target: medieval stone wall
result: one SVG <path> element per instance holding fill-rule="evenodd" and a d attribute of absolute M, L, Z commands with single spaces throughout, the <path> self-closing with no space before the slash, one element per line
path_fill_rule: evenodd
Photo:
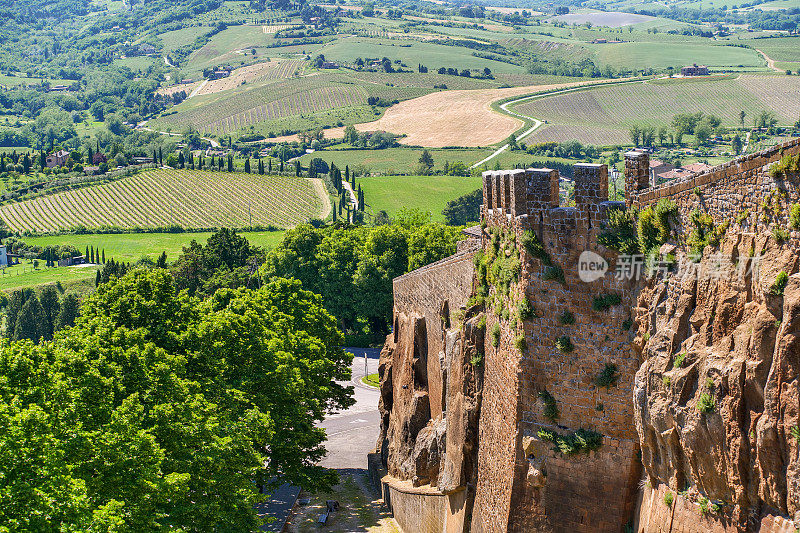
<path fill-rule="evenodd" d="M 607 167 L 600 165 L 575 165 L 575 208 L 558 207 L 558 173 L 547 169 L 485 172 L 483 219 L 486 223 L 485 254 L 495 232 L 519 244 L 527 230 L 533 232 L 543 244 L 553 265 L 563 270 L 563 283 L 545 276 L 549 266 L 523 252 L 520 280 L 508 301 L 528 300 L 536 316 L 523 322 L 524 348 L 520 349 L 512 317 L 499 316 L 487 306 L 487 332 L 500 325 L 500 340 L 496 348 L 487 342 L 484 395 L 481 415 L 478 487 L 474 514 L 478 531 L 618 531 L 632 513 L 638 472 L 636 464 L 637 442 L 630 396 L 639 360 L 630 347 L 630 332 L 623 326 L 631 319 L 632 291 L 631 281 L 608 275 L 589 283 L 579 280 L 578 263 L 582 251 L 594 251 L 613 264 L 615 254 L 597 245 L 596 239 L 609 210 L 624 207 L 607 199 Z M 537 436 L 541 428 L 567 434 L 582 429 L 597 431 L 604 435 L 602 448 L 587 455 L 565 456 Z M 618 383 L 606 389 L 594 383 L 607 364 L 617 365 Z M 546 418 L 540 394 L 546 391 L 554 398 L 560 414 L 555 422 Z M 617 304 L 601 310 L 592 309 L 593 299 L 611 294 L 620 297 Z M 569 353 L 559 352 L 555 340 L 567 336 L 574 347 Z M 537 471 L 546 472 L 546 480 L 537 475 Z M 572 314 L 572 321 L 563 318 L 566 312 Z"/>
<path fill-rule="evenodd" d="M 748 212 L 741 225 L 745 231 L 755 231 L 768 225 L 763 219 L 764 208 L 771 200 L 767 197 L 778 189 L 796 197 L 798 190 L 798 183 L 774 179 L 769 175 L 768 166 L 788 154 L 793 155 L 800 153 L 800 137 L 785 142 L 760 152 L 743 156 L 704 172 L 673 182 L 665 183 L 655 187 L 649 187 L 646 177 L 649 166 L 649 154 L 640 152 L 628 152 L 625 157 L 626 173 L 626 200 L 628 204 L 641 208 L 654 204 L 664 197 L 676 203 L 682 216 L 686 219 L 694 209 L 710 214 L 717 223 L 735 220 L 737 216 Z M 786 225 L 788 214 L 784 212 L 778 216 L 776 222 Z"/>
<path fill-rule="evenodd" d="M 705 430 L 716 436 L 707 452 L 692 449 L 691 439 L 699 438 L 692 424 L 681 438 L 658 427 L 664 420 L 680 425 L 688 421 L 686 401 L 695 401 L 704 382 L 695 374 L 692 387 L 680 371 L 680 386 L 664 397 L 658 395 L 670 381 L 662 379 L 685 336 L 693 334 L 693 343 L 720 344 L 714 357 L 697 352 L 698 368 L 721 368 L 726 356 L 738 364 L 751 355 L 726 355 L 726 337 L 742 318 L 741 306 L 766 307 L 763 285 L 694 287 L 693 298 L 675 283 L 633 278 L 613 274 L 621 258 L 596 242 L 612 210 L 626 208 L 622 202 L 609 202 L 605 165 L 575 165 L 575 207 L 559 206 L 558 172 L 547 169 L 484 172 L 481 237 L 460 244 L 457 255 L 395 279 L 395 327 L 381 355 L 382 456 L 393 482 L 409 481 L 412 486 L 427 485 L 396 510 L 409 525 L 420 509 L 440 508 L 439 500 L 425 499 L 464 494 L 457 513 L 448 508 L 440 522 L 448 531 L 501 532 L 618 532 L 633 524 L 638 532 L 743 532 L 743 518 L 751 509 L 760 522 L 750 529 L 767 533 L 790 531 L 785 515 L 800 507 L 800 502 L 785 504 L 800 492 L 800 480 L 785 480 L 785 465 L 800 468 L 785 440 L 797 408 L 775 399 L 791 416 L 783 421 L 777 411 L 761 419 L 763 428 L 754 430 L 764 446 L 747 452 L 733 419 L 759 417 L 736 406 L 743 395 L 757 399 L 765 390 L 738 391 L 727 397 L 720 424 Z M 760 153 L 745 156 L 683 181 L 649 187 L 649 155 L 637 151 L 626 154 L 626 202 L 641 209 L 669 197 L 679 210 L 674 249 L 681 253 L 693 210 L 710 214 L 717 227 L 724 227 L 741 251 L 758 235 L 761 250 L 775 228 L 787 229 L 789 204 L 800 200 L 797 180 L 774 180 L 767 168 L 786 154 L 800 153 L 800 138 Z M 553 434 L 570 438 L 582 430 L 601 434 L 601 445 L 587 454 L 555 448 Z M 797 250 L 800 232 L 792 232 L 788 243 L 778 245 L 781 259 L 772 265 L 791 274 L 800 269 Z M 701 494 L 717 495 L 737 504 L 714 517 L 700 516 L 696 508 Z M 580 276 L 582 252 L 596 253 L 611 271 L 592 280 Z M 791 364 L 768 386 L 795 394 L 799 382 Z M 598 385 L 597 378 L 608 368 L 615 368 L 616 381 L 607 387 Z M 533 234 L 544 250 L 531 255 L 521 243 Z M 456 314 L 472 295 L 479 298 L 462 323 Z M 747 453 L 758 463 L 756 476 L 744 481 Z M 800 319 L 782 327 L 787 338 L 800 337 Z M 496 268 L 487 287 L 480 284 L 481 268 Z M 511 283 L 502 280 L 516 257 L 519 269 Z M 662 498 L 670 486 L 676 495 L 675 504 L 668 508 Z M 779 325 L 781 317 L 764 314 L 758 323 Z M 531 306 L 534 316 L 517 316 L 522 301 Z M 760 384 L 763 363 L 751 360 Z M 649 484 L 642 489 L 642 459 Z M 711 302 L 701 310 L 693 308 L 704 298 Z M 691 480 L 693 492 L 677 494 Z M 674 326 L 664 320 L 681 311 Z M 774 359 L 785 362 L 786 347 Z M 609 306 L 594 302 L 612 296 Z M 774 449 L 776 433 L 783 444 Z"/>

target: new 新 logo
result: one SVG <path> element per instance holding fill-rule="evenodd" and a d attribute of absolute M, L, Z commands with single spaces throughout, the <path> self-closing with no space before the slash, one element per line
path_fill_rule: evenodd
<path fill-rule="evenodd" d="M 586 250 L 579 255 L 578 266 L 578 274 L 580 279 L 584 282 L 589 283 L 598 280 L 604 276 L 608 269 L 608 262 L 601 256 L 593 251 Z"/>

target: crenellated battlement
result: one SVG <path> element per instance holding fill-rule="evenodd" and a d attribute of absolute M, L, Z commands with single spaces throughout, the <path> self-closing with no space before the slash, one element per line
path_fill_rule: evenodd
<path fill-rule="evenodd" d="M 606 165 L 581 163 L 574 166 L 574 207 L 562 207 L 559 203 L 559 172 L 548 168 L 489 171 L 483 173 L 483 185 L 484 201 L 482 209 L 482 219 L 489 225 L 507 225 L 512 221 L 520 221 L 523 225 L 544 230 L 550 227 L 560 232 L 585 233 L 598 227 L 605 218 L 610 207 L 617 207 L 617 202 L 608 202 L 608 169 Z"/>

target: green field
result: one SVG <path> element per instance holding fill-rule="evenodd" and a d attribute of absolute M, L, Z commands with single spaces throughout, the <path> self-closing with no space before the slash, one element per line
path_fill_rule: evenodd
<path fill-rule="evenodd" d="M 239 51 L 245 49 L 249 50 L 255 48 L 260 56 L 266 50 L 265 46 L 273 41 L 272 35 L 263 33 L 261 25 L 238 25 L 230 27 L 214 36 L 202 47 L 191 54 L 182 70 L 184 74 L 190 77 L 197 75 L 206 68 L 229 64 L 236 66 L 254 62 L 253 56 L 240 54 Z"/>
<path fill-rule="evenodd" d="M 796 62 L 800 62 L 800 36 L 788 37 L 750 40 L 748 44 L 762 51 L 775 61 Z"/>
<path fill-rule="evenodd" d="M 162 33 L 157 36 L 161 41 L 164 53 L 168 54 L 180 47 L 193 42 L 199 36 L 209 31 L 212 28 L 208 26 L 192 26 Z"/>
<path fill-rule="evenodd" d="M 388 57 L 391 61 L 400 60 L 414 70 L 420 63 L 426 66 L 432 71 L 442 67 L 451 67 L 461 69 L 479 69 L 490 68 L 492 72 L 505 73 L 524 73 L 525 69 L 518 65 L 476 57 L 472 55 L 472 50 L 467 48 L 413 41 L 404 42 L 386 39 L 359 37 L 354 37 L 340 40 L 319 50 L 327 58 L 338 62 L 353 63 L 356 58 L 377 58 Z"/>
<path fill-rule="evenodd" d="M 392 217 L 402 208 L 417 208 L 432 214 L 435 221 L 444 221 L 441 212 L 447 202 L 482 187 L 482 179 L 477 177 L 431 176 L 387 176 L 385 177 L 367 177 L 358 179 L 356 183 L 361 185 L 363 191 L 367 209 L 374 214 L 383 209 Z"/>
<path fill-rule="evenodd" d="M 169 261 L 174 261 L 181 252 L 182 247 L 187 246 L 192 240 L 196 240 L 203 245 L 212 233 L 206 232 L 199 233 L 164 233 L 96 234 L 24 237 L 23 239 L 27 244 L 40 246 L 55 245 L 72 245 L 81 251 L 90 246 L 105 252 L 107 260 L 112 258 L 118 261 L 129 262 L 134 262 L 144 256 L 154 259 L 166 250 Z M 271 249 L 283 239 L 284 231 L 262 232 L 244 232 L 240 233 L 253 245 Z"/>
<path fill-rule="evenodd" d="M 0 290 L 4 291 L 21 288 L 59 282 L 66 288 L 76 285 L 94 285 L 96 267 L 71 267 L 45 268 L 40 260 L 40 267 L 35 270 L 30 262 L 7 268 L 0 272 Z"/>
<path fill-rule="evenodd" d="M 650 43 L 638 42 L 630 43 L 587 45 L 592 47 L 600 64 L 620 68 L 642 69 L 649 68 L 661 69 L 671 66 L 678 68 L 685 65 L 695 63 L 708 65 L 711 70 L 742 66 L 753 68 L 765 68 L 765 61 L 756 51 L 744 48 L 727 46 L 717 46 L 705 43 L 683 42 L 656 42 Z"/>
<path fill-rule="evenodd" d="M 652 82 L 617 85 L 541 98 L 518 105 L 515 109 L 521 113 L 549 122 L 525 140 L 531 142 L 579 140 L 585 143 L 600 145 L 625 144 L 630 142 L 628 130 L 633 124 L 659 126 L 669 126 L 672 116 L 681 112 L 702 112 L 718 115 L 728 127 L 739 124 L 739 111 L 747 112 L 746 125 L 752 125 L 753 117 L 762 110 L 774 111 L 782 124 L 793 124 L 800 113 L 800 100 L 795 96 L 800 88 L 800 77 L 743 75 L 733 79 L 659 80 Z"/>
<path fill-rule="evenodd" d="M 325 218 L 331 209 L 323 184 L 302 178 L 237 173 L 179 170 L 149 170 L 107 184 L 58 193 L 0 207 L 0 216 L 14 231 L 47 232 L 64 231 L 79 225 L 87 227 L 115 226 L 123 228 L 156 228 L 174 225 L 187 228 L 266 226 L 290 227 L 313 218 Z"/>
<path fill-rule="evenodd" d="M 329 163 L 333 163 L 344 170 L 346 164 L 360 175 L 369 174 L 411 174 L 415 173 L 422 150 L 417 148 L 389 148 L 381 150 L 341 150 L 319 151 L 304 155 L 301 159 L 301 163 L 306 167 L 312 158 L 320 158 Z M 445 162 L 453 163 L 460 161 L 468 166 L 490 155 L 493 150 L 485 149 L 428 149 L 434 161 L 434 170 L 443 170 Z"/>

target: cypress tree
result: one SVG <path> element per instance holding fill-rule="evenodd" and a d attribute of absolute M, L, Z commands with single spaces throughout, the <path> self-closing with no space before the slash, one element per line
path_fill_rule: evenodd
<path fill-rule="evenodd" d="M 227 162 L 227 168 L 228 172 L 233 172 L 233 167 L 234 169 L 233 162 L 233 157 L 232 155 L 228 155 Z"/>
<path fill-rule="evenodd" d="M 25 302 L 15 324 L 13 340 L 29 339 L 38 342 L 40 338 L 46 335 L 44 313 L 38 297 L 32 294 Z"/>
<path fill-rule="evenodd" d="M 251 169 L 250 162 L 250 157 L 246 158 L 244 166 L 244 172 L 246 173 L 250 173 Z"/>
<path fill-rule="evenodd" d="M 163 166 L 163 152 L 161 147 L 159 147 L 159 165 L 162 166 Z"/>
<path fill-rule="evenodd" d="M 271 157 L 268 161 L 268 171 L 271 175 L 272 171 L 272 161 Z"/>
<path fill-rule="evenodd" d="M 210 164 L 210 166 L 211 170 L 215 170 L 215 157 L 212 153 Z"/>
<path fill-rule="evenodd" d="M 88 261 L 90 260 L 89 248 L 87 245 L 84 257 L 85 260 Z"/>
<path fill-rule="evenodd" d="M 103 248 L 102 252 L 102 256 L 101 261 L 104 265 L 105 263 L 105 252 Z"/>
<path fill-rule="evenodd" d="M 156 150 L 154 148 L 153 155 L 153 163 L 154 165 L 158 163 L 158 159 Z"/>
<path fill-rule="evenodd" d="M 346 165 L 345 172 L 345 180 L 349 182 L 350 178 L 350 176 L 349 165 Z"/>
<path fill-rule="evenodd" d="M 263 160 L 259 159 L 258 164 L 258 173 L 261 175 L 263 175 L 265 170 L 264 167 Z"/>
<path fill-rule="evenodd" d="M 185 160 L 183 152 L 179 152 L 178 159 L 179 168 L 183 169 L 185 165 Z"/>
<path fill-rule="evenodd" d="M 54 331 L 58 331 L 66 327 L 74 325 L 75 321 L 79 314 L 79 302 L 77 297 L 73 294 L 67 294 L 62 299 L 60 303 L 60 309 L 55 321 Z"/>
<path fill-rule="evenodd" d="M 298 159 L 295 163 L 295 175 L 299 177 L 301 172 L 301 168 L 299 160 Z M 311 173 L 309 168 L 309 174 Z"/>
<path fill-rule="evenodd" d="M 162 253 L 159 257 L 155 264 L 155 267 L 158 268 L 166 269 L 167 267 L 167 255 L 165 251 L 162 251 Z"/>
<path fill-rule="evenodd" d="M 58 293 L 56 287 L 52 285 L 46 285 L 41 292 L 40 302 L 43 312 L 44 321 L 43 328 L 43 337 L 47 340 L 52 340 L 55 329 L 55 322 L 60 309 L 60 305 Z"/>
<path fill-rule="evenodd" d="M 280 162 L 280 172 L 282 173 L 284 170 L 284 162 L 282 159 Z"/>
<path fill-rule="evenodd" d="M 337 220 L 336 201 L 333 201 L 332 217 L 332 221 L 335 223 Z"/>
<path fill-rule="evenodd" d="M 101 274 L 100 270 L 97 270 L 96 273 L 95 286 L 97 287 L 100 285 L 101 281 Z"/>
<path fill-rule="evenodd" d="M 223 159 L 221 155 L 218 159 L 218 170 L 221 171 L 223 170 Z"/>
<path fill-rule="evenodd" d="M 340 200 L 338 208 L 338 213 L 341 217 L 342 212 L 342 208 L 343 202 L 342 204 L 341 200 Z"/>

